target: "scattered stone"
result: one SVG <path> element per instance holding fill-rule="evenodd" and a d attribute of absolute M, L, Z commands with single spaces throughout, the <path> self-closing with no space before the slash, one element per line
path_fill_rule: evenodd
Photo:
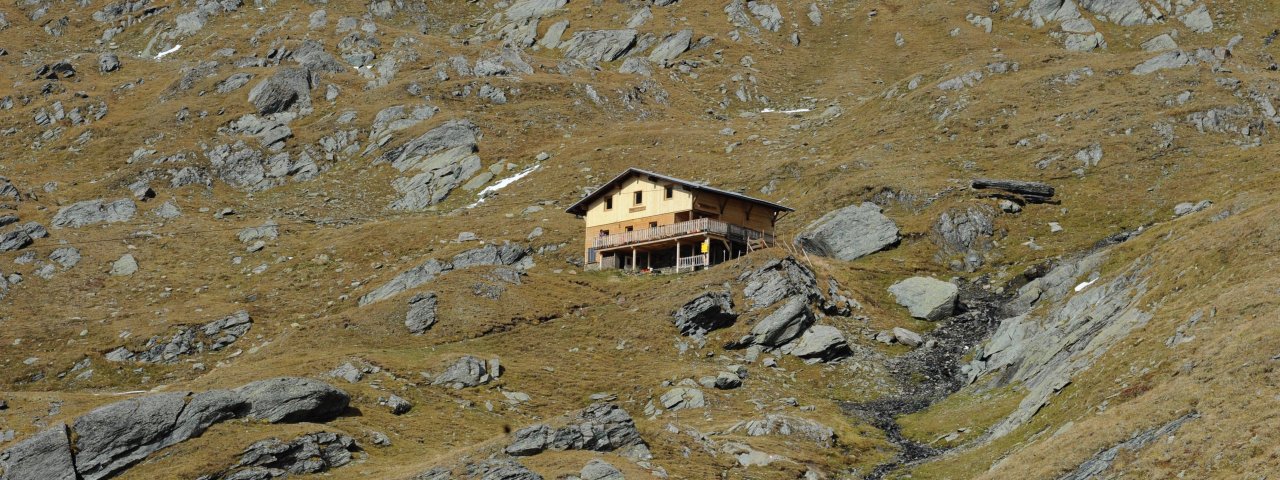
<path fill-rule="evenodd" d="M 1208 200 L 1203 200 L 1197 203 L 1184 202 L 1179 204 L 1174 207 L 1174 217 L 1179 217 L 1198 212 L 1206 209 L 1213 204 Z"/>
<path fill-rule="evenodd" d="M 907 308 L 913 317 L 932 321 L 936 321 L 952 315 L 958 295 L 958 288 L 955 284 L 928 277 L 912 277 L 894 284 L 887 289 L 894 296 L 897 303 Z"/>
<path fill-rule="evenodd" d="M 132 254 L 125 254 L 116 261 L 113 262 L 109 273 L 113 276 L 128 276 L 132 275 L 138 271 L 139 266 Z"/>
<path fill-rule="evenodd" d="M 233 343 L 249 331 L 252 326 L 252 321 L 247 311 L 240 311 L 221 319 L 201 325 L 189 325 L 180 328 L 179 332 L 167 340 L 157 336 L 149 339 L 140 351 L 132 351 L 124 347 L 119 347 L 105 355 L 107 360 L 117 362 L 130 360 L 145 363 L 174 363 L 181 357 L 208 351 L 218 351 Z"/>
<path fill-rule="evenodd" d="M 104 53 L 99 56 L 99 69 L 100 73 L 109 73 L 120 69 L 121 65 L 119 58 L 115 53 Z"/>
<path fill-rule="evenodd" d="M 598 459 L 593 459 L 586 464 L 580 472 L 579 477 L 583 480 L 625 480 L 625 477 L 620 470 L 608 463 Z"/>
<path fill-rule="evenodd" d="M 405 399 L 396 395 L 391 395 L 386 398 L 379 398 L 379 404 L 387 407 L 393 415 L 401 415 L 408 412 L 412 409 L 413 405 L 412 403 Z"/>
<path fill-rule="evenodd" d="M 917 347 L 923 343 L 923 338 L 918 333 L 899 327 L 894 327 L 892 330 L 892 339 L 899 343 L 912 347 Z"/>
<path fill-rule="evenodd" d="M 678 410 L 696 408 L 702 408 L 706 406 L 705 400 L 702 391 L 696 388 L 686 387 L 677 387 L 668 391 L 661 396 L 659 400 L 663 408 L 667 410 Z"/>
<path fill-rule="evenodd" d="M 250 243 L 259 240 L 274 240 L 278 238 L 279 232 L 278 224 L 272 220 L 268 220 L 262 226 L 245 228 L 239 232 L 237 238 L 242 243 Z"/>
<path fill-rule="evenodd" d="M 880 207 L 871 203 L 864 203 L 860 205 L 852 205 L 830 212 L 809 225 L 795 240 L 797 245 L 808 253 L 850 261 L 885 249 L 897 244 L 900 238 L 897 225 L 881 213 Z"/>
<path fill-rule="evenodd" d="M 345 380 L 350 383 L 357 383 L 363 378 L 364 372 L 349 362 L 348 362 L 329 372 L 329 376 Z"/>
<path fill-rule="evenodd" d="M 741 431 L 750 436 L 780 435 L 797 437 L 805 439 L 827 448 L 834 446 L 838 437 L 832 428 L 815 421 L 803 418 L 786 415 L 774 414 L 769 414 L 761 419 L 744 421 L 731 426 L 726 433 L 735 433 Z"/>

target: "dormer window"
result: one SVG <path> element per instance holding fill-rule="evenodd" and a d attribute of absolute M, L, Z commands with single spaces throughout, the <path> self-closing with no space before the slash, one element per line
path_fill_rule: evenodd
<path fill-rule="evenodd" d="M 634 205 L 642 205 L 643 203 L 643 191 L 638 191 L 634 192 Z"/>

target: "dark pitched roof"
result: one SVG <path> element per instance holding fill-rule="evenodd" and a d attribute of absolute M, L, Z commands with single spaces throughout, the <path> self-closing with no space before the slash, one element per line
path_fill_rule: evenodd
<path fill-rule="evenodd" d="M 794 210 L 786 206 L 744 195 L 703 185 L 686 180 L 659 174 L 636 168 L 630 168 L 625 171 L 566 209 L 567 213 L 584 216 L 589 205 L 604 194 L 611 191 L 619 183 L 633 175 L 647 176 L 654 179 L 679 184 L 691 190 L 707 192 L 741 200 L 760 205 L 776 210 L 789 212 Z"/>

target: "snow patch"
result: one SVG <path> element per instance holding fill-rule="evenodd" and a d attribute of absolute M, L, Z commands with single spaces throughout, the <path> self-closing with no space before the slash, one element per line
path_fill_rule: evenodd
<path fill-rule="evenodd" d="M 159 53 L 156 55 L 155 59 L 160 59 L 167 55 L 168 55 L 177 51 L 183 46 L 179 44 L 180 45 L 176 45 L 169 49 Z"/>
<path fill-rule="evenodd" d="M 477 194 L 479 198 L 477 201 L 467 206 L 468 209 L 472 208 L 481 204 L 490 196 L 494 193 L 502 189 L 527 176 L 540 168 L 541 165 L 535 165 L 509 177 L 501 180 L 483 189 Z"/>

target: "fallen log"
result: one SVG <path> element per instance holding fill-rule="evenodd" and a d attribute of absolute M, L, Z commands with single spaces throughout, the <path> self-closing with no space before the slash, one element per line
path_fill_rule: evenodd
<path fill-rule="evenodd" d="M 1029 196 L 1039 197 L 1043 199 L 1054 196 L 1055 191 L 1053 187 L 1045 183 L 1013 180 L 989 179 L 976 179 L 971 182 L 971 187 L 975 189 L 998 189 L 1013 193 Z"/>

